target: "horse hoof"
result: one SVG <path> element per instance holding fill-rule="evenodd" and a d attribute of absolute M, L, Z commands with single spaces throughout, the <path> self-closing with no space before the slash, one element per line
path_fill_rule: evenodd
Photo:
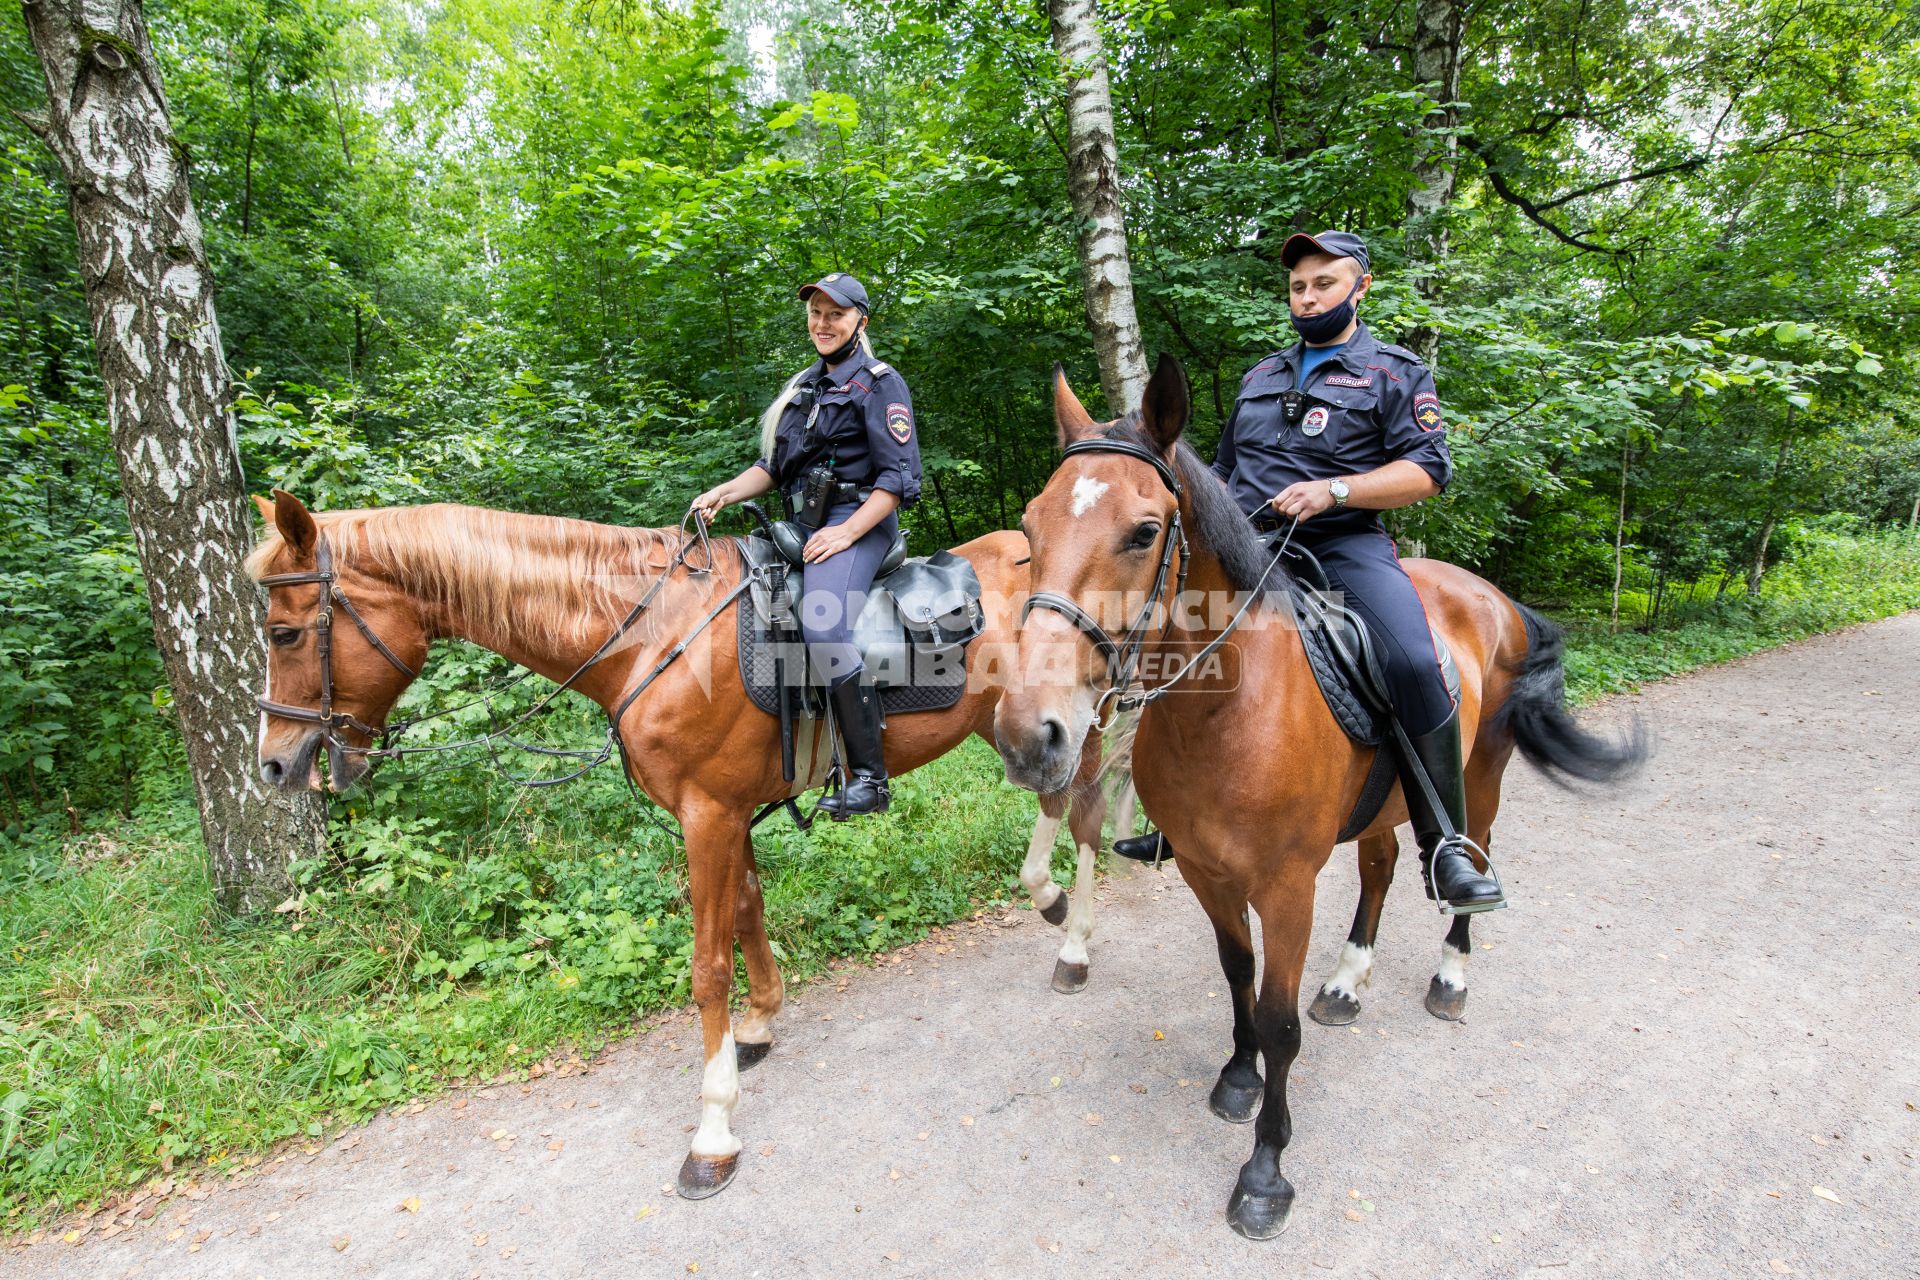
<path fill-rule="evenodd" d="M 1238 1182 L 1227 1207 L 1227 1221 L 1235 1232 L 1248 1239 L 1267 1240 L 1278 1236 L 1285 1230 L 1295 1193 L 1291 1185 L 1284 1178 L 1279 1180 L 1279 1190 L 1271 1195 L 1252 1192 Z"/>
<path fill-rule="evenodd" d="M 1443 983 L 1436 975 L 1431 981 L 1425 1000 L 1425 1006 L 1428 1012 L 1437 1018 L 1450 1021 L 1460 1021 L 1464 1016 L 1468 993 L 1467 989 L 1456 989 Z"/>
<path fill-rule="evenodd" d="M 1319 1024 L 1331 1026 L 1346 1026 L 1355 1022 L 1359 1015 L 1361 1007 L 1357 997 L 1345 993 L 1322 989 L 1309 1007 L 1309 1016 Z"/>
<path fill-rule="evenodd" d="M 738 1154 L 721 1157 L 705 1156 L 689 1152 L 683 1163 L 677 1179 L 678 1194 L 683 1198 L 693 1200 L 703 1199 L 714 1195 L 725 1188 L 734 1178 L 738 1165 Z"/>
<path fill-rule="evenodd" d="M 767 1058 L 772 1046 L 772 1040 L 764 1042 L 753 1043 L 747 1042 L 736 1042 L 736 1058 L 738 1070 L 746 1070 Z"/>
<path fill-rule="evenodd" d="M 1210 1094 L 1207 1104 L 1214 1115 L 1232 1123 L 1246 1123 L 1254 1120 L 1263 1097 L 1264 1084 L 1256 1073 L 1251 1084 L 1230 1082 L 1223 1073 Z"/>
<path fill-rule="evenodd" d="M 1041 917 L 1053 926 L 1063 926 L 1067 917 L 1069 904 L 1069 896 L 1062 890 L 1050 905 L 1040 910 Z"/>
<path fill-rule="evenodd" d="M 1071 963 L 1058 959 L 1052 979 L 1052 989 L 1061 994 L 1071 994 L 1079 992 L 1087 985 L 1089 978 L 1089 965 L 1084 963 Z"/>

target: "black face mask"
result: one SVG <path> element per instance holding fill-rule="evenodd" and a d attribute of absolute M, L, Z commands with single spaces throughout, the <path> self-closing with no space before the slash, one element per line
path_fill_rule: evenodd
<path fill-rule="evenodd" d="M 1354 319 L 1356 313 L 1355 296 L 1364 279 L 1364 274 L 1357 280 L 1344 301 L 1333 309 L 1310 316 L 1301 316 L 1290 311 L 1290 319 L 1293 326 L 1306 342 L 1318 345 L 1330 342 L 1337 338 Z"/>
<path fill-rule="evenodd" d="M 863 319 L 847 342 L 832 352 L 825 354 L 822 358 L 826 365 L 830 367 L 838 364 L 849 358 L 858 348 L 865 325 Z"/>

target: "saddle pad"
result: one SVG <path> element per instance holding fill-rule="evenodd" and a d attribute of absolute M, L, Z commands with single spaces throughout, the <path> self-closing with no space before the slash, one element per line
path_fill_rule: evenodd
<path fill-rule="evenodd" d="M 770 549 L 763 539 L 741 539 L 749 573 L 755 574 L 755 583 L 737 611 L 740 678 L 754 704 L 762 710 L 778 716 L 783 662 L 780 655 L 804 652 L 797 631 L 776 631 L 771 621 L 771 592 L 765 584 L 766 554 Z M 883 716 L 950 709 L 966 691 L 966 679 L 951 679 L 951 663 L 965 655 L 951 653 L 931 656 L 901 641 L 900 645 L 912 667 L 914 682 L 880 689 Z M 809 687 L 799 706 L 797 719 L 823 718 L 818 687 Z M 948 673 L 945 679 L 933 678 L 936 673 Z"/>

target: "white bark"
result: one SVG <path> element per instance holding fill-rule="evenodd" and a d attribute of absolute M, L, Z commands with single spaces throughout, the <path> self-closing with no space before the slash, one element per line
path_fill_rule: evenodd
<path fill-rule="evenodd" d="M 1068 156 L 1069 191 L 1076 220 L 1085 307 L 1101 371 L 1103 389 L 1110 411 L 1121 416 L 1140 406 L 1148 374 L 1132 288 L 1127 240 L 1118 182 L 1117 149 L 1104 44 L 1092 0 L 1048 0 L 1052 34 L 1067 84 Z"/>
<path fill-rule="evenodd" d="M 1415 288 L 1430 301 L 1438 296 L 1438 280 L 1430 271 L 1438 268 L 1449 252 L 1444 215 L 1454 196 L 1457 167 L 1457 140 L 1450 134 L 1435 140 L 1414 166 L 1415 185 L 1408 195 L 1408 247 L 1413 257 L 1430 269 L 1414 279 Z M 1450 129 L 1457 124 L 1457 113 L 1448 105 L 1458 98 L 1461 53 L 1465 16 L 1461 0 L 1416 0 L 1412 66 L 1415 78 L 1441 106 L 1425 119 L 1431 129 Z M 1404 333 L 1401 340 L 1431 367 L 1437 363 L 1439 336 L 1431 327 L 1419 326 Z"/>
<path fill-rule="evenodd" d="M 324 839 L 324 810 L 318 799 L 265 788 L 255 766 L 253 694 L 259 687 L 264 655 L 261 603 L 241 569 L 251 533 L 202 229 L 190 198 L 187 152 L 175 137 L 138 0 L 28 0 L 23 12 L 48 90 L 47 110 L 21 118 L 53 152 L 65 177 L 123 494 L 147 588 L 155 631 L 182 730 L 218 899 L 232 912 L 260 911 L 285 896 L 287 860 Z"/>

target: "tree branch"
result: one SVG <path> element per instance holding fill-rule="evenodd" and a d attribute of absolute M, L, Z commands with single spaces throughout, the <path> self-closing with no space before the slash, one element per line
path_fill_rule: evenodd
<path fill-rule="evenodd" d="M 51 124 L 46 112 L 31 112 L 10 108 L 7 112 L 17 120 L 42 143 L 51 145 Z"/>

